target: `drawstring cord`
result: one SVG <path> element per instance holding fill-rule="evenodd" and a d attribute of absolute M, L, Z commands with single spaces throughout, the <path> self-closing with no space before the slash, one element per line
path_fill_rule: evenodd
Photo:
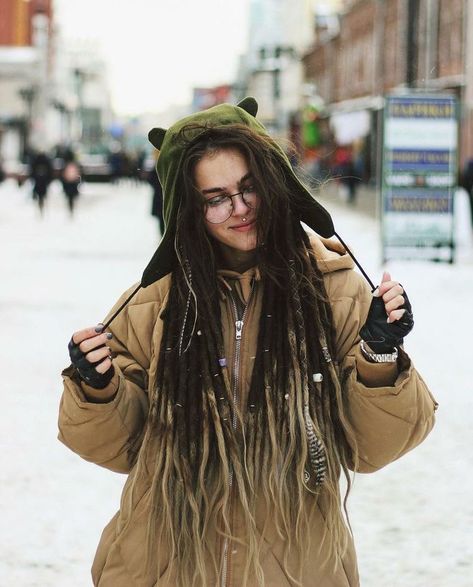
<path fill-rule="evenodd" d="M 142 287 L 141 283 L 140 283 L 131 294 L 121 305 L 108 320 L 104 323 L 102 331 L 103 330 L 104 331 L 129 302 L 141 288 Z"/>
<path fill-rule="evenodd" d="M 355 257 L 352 253 L 349 248 L 337 232 L 333 233 L 343 246 L 348 254 L 352 259 L 363 275 L 371 287 L 373 293 L 376 288 L 376 287 L 371 280 L 363 268 Z"/>

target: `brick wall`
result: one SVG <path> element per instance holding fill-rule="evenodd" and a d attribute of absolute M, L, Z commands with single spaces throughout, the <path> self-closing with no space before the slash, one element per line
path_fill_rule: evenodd
<path fill-rule="evenodd" d="M 316 82 L 318 94 L 328 103 L 337 102 L 387 92 L 406 83 L 407 65 L 407 0 L 357 0 L 340 19 L 340 31 L 337 37 L 327 40 L 321 35 L 314 48 L 304 59 L 306 79 Z M 415 49 L 415 86 L 422 88 L 439 78 L 455 76 L 464 73 L 464 0 L 435 0 L 430 3 L 432 13 L 428 11 L 428 0 L 419 0 L 415 33 L 412 39 Z"/>
<path fill-rule="evenodd" d="M 439 21 L 438 65 L 438 78 L 461 74 L 464 70 L 463 48 L 465 41 L 464 37 L 463 22 L 465 17 L 464 12 L 464 0 L 440 0 Z M 472 34 L 471 30 L 468 34 Z"/>
<path fill-rule="evenodd" d="M 38 11 L 47 14 L 51 20 L 52 14 L 52 0 L 30 0 L 28 3 L 23 0 L 0 0 L 0 46 L 30 46 L 32 42 L 32 37 L 31 22 L 33 17 Z"/>
<path fill-rule="evenodd" d="M 397 86 L 403 83 L 405 76 L 405 33 L 402 20 L 403 12 L 402 0 L 387 0 L 385 7 L 384 21 L 382 34 L 383 40 L 382 62 L 383 88 L 384 92 L 388 92 L 392 88 Z"/>
<path fill-rule="evenodd" d="M 373 75 L 375 63 L 373 42 L 374 40 L 375 0 L 362 0 L 356 4 L 356 8 L 347 13 L 342 19 L 339 40 L 339 48 L 336 60 L 336 68 L 335 97 L 337 101 L 360 97 L 372 93 L 373 85 Z"/>

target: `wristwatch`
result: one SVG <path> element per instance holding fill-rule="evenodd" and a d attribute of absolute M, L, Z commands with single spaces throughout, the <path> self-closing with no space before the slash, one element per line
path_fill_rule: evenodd
<path fill-rule="evenodd" d="M 365 345 L 365 341 L 361 340 L 360 343 L 360 348 L 363 355 L 367 360 L 371 362 L 382 363 L 393 363 L 397 361 L 398 357 L 398 350 L 395 346 L 393 353 L 375 353 L 368 350 Z"/>

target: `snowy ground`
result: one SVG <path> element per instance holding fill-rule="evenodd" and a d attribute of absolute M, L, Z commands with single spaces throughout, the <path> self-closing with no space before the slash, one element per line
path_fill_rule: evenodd
<path fill-rule="evenodd" d="M 0 536 L 0 587 L 83 587 L 91 584 L 89 569 L 101 530 L 117 508 L 124 478 L 82 461 L 56 441 L 58 403 L 61 391 L 60 370 L 68 363 L 66 345 L 73 330 L 99 321 L 122 291 L 140 278 L 157 242 L 157 226 L 149 215 L 150 195 L 147 187 L 87 185 L 74 220 L 69 218 L 58 186 L 54 186 L 44 218 L 40 218 L 30 199 L 27 186 L 19 190 L 11 181 L 0 184 L 0 352 L 2 371 L 0 430 L 1 463 L 0 480 L 1 531 Z M 405 345 L 440 403 L 437 426 L 423 445 L 398 462 L 373 475 L 357 476 L 349 505 L 357 546 L 363 587 L 471 587 L 473 583 L 473 483 L 470 415 L 473 407 L 473 374 L 471 353 L 473 270 L 473 251 L 467 251 L 455 266 L 424 263 L 389 262 L 388 268 L 407 288 L 415 312 L 416 326 Z M 349 211 L 335 201 L 329 203 L 339 232 L 350 242 L 376 282 L 380 276 L 377 222 Z"/>

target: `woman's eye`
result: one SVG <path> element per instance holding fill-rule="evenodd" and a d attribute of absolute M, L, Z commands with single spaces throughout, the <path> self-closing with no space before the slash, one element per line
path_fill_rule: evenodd
<path fill-rule="evenodd" d="M 228 196 L 226 194 L 223 194 L 216 196 L 206 200 L 206 204 L 211 207 L 219 206 L 220 205 L 225 202 Z"/>
<path fill-rule="evenodd" d="M 248 194 L 255 193 L 256 190 L 254 186 L 252 185 L 248 185 L 250 186 L 247 186 L 242 189 L 243 193 L 244 194 Z"/>

